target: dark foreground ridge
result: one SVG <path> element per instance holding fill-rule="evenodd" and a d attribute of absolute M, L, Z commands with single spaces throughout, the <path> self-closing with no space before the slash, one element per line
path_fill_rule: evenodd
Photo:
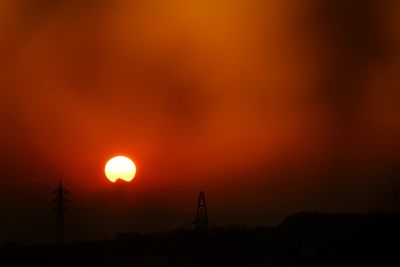
<path fill-rule="evenodd" d="M 275 227 L 257 227 L 253 229 L 243 228 L 213 228 L 206 234 L 196 232 L 192 230 L 181 230 L 165 233 L 142 235 L 134 233 L 119 234 L 114 241 L 91 242 L 77 242 L 65 245 L 43 246 L 30 246 L 20 247 L 11 243 L 3 243 L 0 250 L 1 266 L 140 266 L 301 266 L 400 266 L 400 213 L 343 214 L 335 215 L 302 212 L 287 218 L 279 225 Z"/>

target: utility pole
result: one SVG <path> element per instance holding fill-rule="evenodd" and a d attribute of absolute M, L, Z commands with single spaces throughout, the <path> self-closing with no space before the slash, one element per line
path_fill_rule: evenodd
<path fill-rule="evenodd" d="M 53 191 L 53 195 L 55 196 L 53 200 L 53 202 L 55 205 L 54 210 L 56 211 L 57 217 L 57 233 L 56 237 L 58 245 L 59 244 L 64 244 L 65 242 L 65 236 L 64 219 L 64 215 L 65 211 L 68 211 L 68 208 L 66 208 L 66 203 L 70 201 L 69 200 L 67 196 L 70 192 L 64 188 L 62 182 L 60 181 L 57 188 Z"/>

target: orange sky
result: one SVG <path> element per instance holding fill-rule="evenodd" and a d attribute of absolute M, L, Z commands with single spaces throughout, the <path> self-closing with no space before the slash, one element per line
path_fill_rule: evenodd
<path fill-rule="evenodd" d="M 79 1 L 29 1 L 1 0 L 0 7 L 0 79 L 1 166 L 4 171 L 0 183 L 4 189 L 3 208 L 26 192 L 46 194 L 60 177 L 80 201 L 92 209 L 100 209 L 95 202 L 99 200 L 129 209 L 169 210 L 190 212 L 199 189 L 207 190 L 215 212 L 286 213 L 300 209 L 343 210 L 367 210 L 386 207 L 382 195 L 391 194 L 399 174 L 400 138 L 400 26 L 400 5 L 395 1 L 367 0 L 358 5 L 349 1 L 240 0 L 198 1 L 181 0 L 161 1 L 94 1 L 84 4 Z M 129 155 L 137 163 L 138 175 L 133 184 L 126 188 L 115 189 L 104 177 L 103 170 L 106 160 L 117 154 Z M 267 219 L 254 219 L 254 223 L 265 223 Z M 115 196 L 114 190 L 123 190 L 122 194 Z"/>

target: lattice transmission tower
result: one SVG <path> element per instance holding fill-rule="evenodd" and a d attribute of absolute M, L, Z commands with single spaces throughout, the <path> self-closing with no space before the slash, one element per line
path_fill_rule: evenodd
<path fill-rule="evenodd" d="M 209 226 L 216 226 L 216 224 L 210 221 L 208 217 L 207 205 L 206 203 L 205 192 L 201 191 L 198 198 L 195 219 L 192 221 L 176 229 L 188 229 L 194 227 L 195 231 L 201 236 L 203 236 L 207 234 L 209 230 Z"/>
<path fill-rule="evenodd" d="M 54 206 L 54 211 L 56 212 L 57 216 L 56 231 L 57 229 L 56 239 L 58 244 L 64 244 L 66 239 L 65 234 L 65 229 L 64 216 L 65 212 L 69 210 L 66 206 L 67 202 L 69 202 L 68 194 L 69 196 L 70 192 L 66 189 L 64 188 L 62 182 L 60 181 L 57 188 L 53 191 L 54 198 L 53 200 Z"/>
<path fill-rule="evenodd" d="M 208 233 L 209 224 L 207 208 L 206 202 L 205 195 L 203 191 L 201 191 L 199 195 L 197 209 L 196 214 L 196 218 L 194 222 L 196 231 L 200 233 L 204 234 Z"/>

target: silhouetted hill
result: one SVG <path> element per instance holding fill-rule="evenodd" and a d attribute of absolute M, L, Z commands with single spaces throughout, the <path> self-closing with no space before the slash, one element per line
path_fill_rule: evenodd
<path fill-rule="evenodd" d="M 347 214 L 339 214 L 335 215 L 329 214 L 310 213 L 302 212 L 287 218 L 278 226 L 279 239 L 283 246 L 282 250 L 287 252 L 290 258 L 295 262 L 307 258 L 315 260 L 321 263 L 325 260 L 328 265 L 334 263 L 341 264 L 352 263 L 357 265 L 372 266 L 394 266 L 393 263 L 399 263 L 399 246 L 397 241 L 400 237 L 400 214 L 396 213 Z"/>
<path fill-rule="evenodd" d="M 332 240 L 347 239 L 351 238 L 359 240 L 379 239 L 390 240 L 399 234 L 400 218 L 400 214 L 395 213 L 348 214 L 334 215 L 330 214 L 308 213 L 303 212 L 286 218 L 279 226 L 279 232 L 294 238 L 300 238 L 304 240 L 316 241 L 319 240 Z"/>
<path fill-rule="evenodd" d="M 285 219 L 282 223 L 275 227 L 257 227 L 253 229 L 238 227 L 226 227 L 212 228 L 206 236 L 200 235 L 193 230 L 183 229 L 170 232 L 143 235 L 136 233 L 121 233 L 113 241 L 91 242 L 77 242 L 68 244 L 64 246 L 29 246 L 21 247 L 11 242 L 4 242 L 0 249 L 1 262 L 11 262 L 15 265 L 66 266 L 197 266 L 245 266 L 344 266 L 348 265 L 357 266 L 400 266 L 400 247 L 398 242 L 400 235 L 400 214 L 396 213 L 348 214 L 325 214 L 301 212 Z"/>

